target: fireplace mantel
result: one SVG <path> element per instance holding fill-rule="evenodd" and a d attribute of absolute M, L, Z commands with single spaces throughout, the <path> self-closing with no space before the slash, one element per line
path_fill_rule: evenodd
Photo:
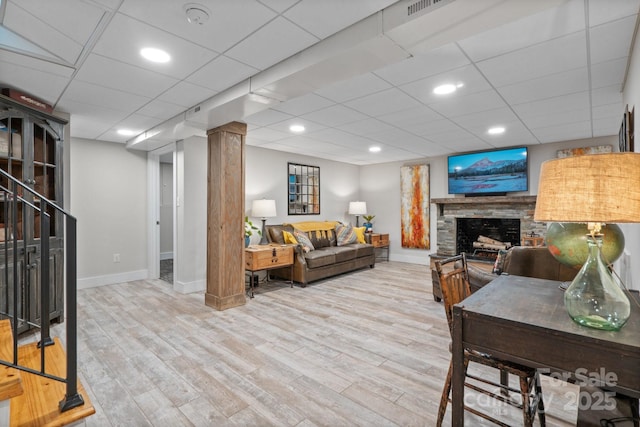
<path fill-rule="evenodd" d="M 532 203 L 536 203 L 537 196 L 481 196 L 477 197 L 461 197 L 439 198 L 432 198 L 430 202 L 437 205 L 442 204 L 484 204 L 488 203 L 495 204 L 511 204 Z"/>

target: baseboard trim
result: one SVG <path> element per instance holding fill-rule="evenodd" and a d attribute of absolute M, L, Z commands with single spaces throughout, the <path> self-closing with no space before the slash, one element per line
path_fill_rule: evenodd
<path fill-rule="evenodd" d="M 172 251 L 170 252 L 161 252 L 160 255 L 160 260 L 163 261 L 161 260 L 173 259 L 173 253 Z"/>
<path fill-rule="evenodd" d="M 77 289 L 83 289 L 90 288 L 120 283 L 138 280 L 144 280 L 148 278 L 148 269 L 133 271 L 101 276 L 96 276 L 85 278 L 78 278 L 77 283 Z"/>
<path fill-rule="evenodd" d="M 185 294 L 204 291 L 206 288 L 206 284 L 205 280 L 198 280 L 190 282 L 183 282 L 175 281 L 173 287 L 174 291 Z"/>

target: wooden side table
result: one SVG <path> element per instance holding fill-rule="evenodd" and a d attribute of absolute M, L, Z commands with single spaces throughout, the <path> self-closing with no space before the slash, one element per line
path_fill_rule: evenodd
<path fill-rule="evenodd" d="M 390 250 L 389 234 L 369 233 L 369 240 L 371 244 L 375 247 L 376 253 L 379 249 L 385 251 L 385 256 L 381 256 L 385 261 L 389 261 L 389 248 Z"/>
<path fill-rule="evenodd" d="M 251 272 L 250 283 L 250 289 L 249 294 L 250 298 L 254 298 L 254 278 L 256 273 L 260 271 L 264 271 L 282 267 L 290 266 L 291 270 L 291 278 L 293 278 L 293 258 L 294 250 L 293 245 L 287 245 L 269 244 L 267 245 L 251 245 L 245 249 L 245 271 Z M 293 279 L 290 282 L 292 288 L 293 286 Z"/>

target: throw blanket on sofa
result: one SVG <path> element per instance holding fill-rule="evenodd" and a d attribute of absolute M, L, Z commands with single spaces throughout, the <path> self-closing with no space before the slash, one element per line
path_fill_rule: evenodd
<path fill-rule="evenodd" d="M 316 232 L 316 238 L 319 239 L 323 238 L 327 239 L 331 239 L 335 230 L 335 226 L 340 222 L 336 221 L 304 221 L 290 224 L 282 224 L 285 225 L 290 225 L 296 229 L 303 231 L 307 233 Z"/>

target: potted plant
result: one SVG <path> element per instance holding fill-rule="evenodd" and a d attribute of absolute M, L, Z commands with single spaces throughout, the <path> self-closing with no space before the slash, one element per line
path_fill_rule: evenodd
<path fill-rule="evenodd" d="M 252 236 L 254 231 L 257 231 L 258 235 L 262 235 L 260 229 L 253 224 L 251 220 L 249 220 L 248 216 L 245 216 L 245 247 L 249 246 L 251 236 Z"/>
<path fill-rule="evenodd" d="M 372 225 L 371 221 L 375 218 L 375 215 L 363 215 L 364 220 L 366 221 L 363 225 L 365 228 L 365 232 L 370 233 L 372 232 Z"/>

